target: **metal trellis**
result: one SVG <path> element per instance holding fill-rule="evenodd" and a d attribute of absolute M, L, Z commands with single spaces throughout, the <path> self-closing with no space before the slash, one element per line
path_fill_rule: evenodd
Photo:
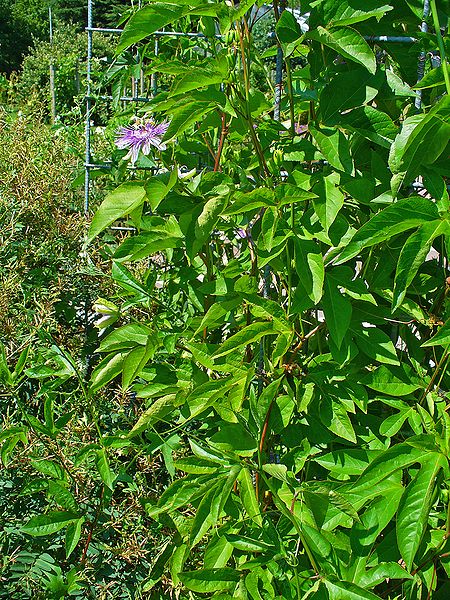
<path fill-rule="evenodd" d="M 85 184 L 84 211 L 87 216 L 89 211 L 90 189 L 90 173 L 92 169 L 111 169 L 111 162 L 97 163 L 92 160 L 91 143 L 91 117 L 94 99 L 92 95 L 92 81 L 93 33 L 121 34 L 124 29 L 118 28 L 93 27 L 93 0 L 88 0 L 88 12 L 86 32 L 88 36 L 87 53 L 87 81 L 85 137 L 86 141 L 85 158 Z M 277 47 L 274 98 L 274 120 L 280 121 L 280 114 L 282 93 L 284 58 L 282 48 L 279 43 Z M 143 77 L 141 68 L 140 77 L 132 83 L 132 96 L 125 95 L 120 98 L 121 101 L 128 102 L 145 103 L 152 99 L 144 95 Z M 410 36 L 402 36 L 376 35 L 374 36 L 364 36 L 366 40 L 373 43 L 412 44 L 417 43 L 417 38 Z M 159 54 L 159 39 L 166 36 L 177 38 L 205 38 L 205 34 L 164 31 L 156 31 L 153 36 L 155 43 L 155 54 Z M 262 393 L 264 385 L 265 349 L 263 341 L 259 344 L 258 369 L 258 394 Z M 270 266 L 266 265 L 261 275 L 262 285 L 262 296 L 267 299 L 270 295 L 270 283 L 271 273 Z M 427 19 L 430 13 L 430 0 L 424 0 L 423 15 L 421 26 L 421 32 L 428 32 Z M 421 52 L 418 59 L 417 80 L 420 81 L 424 75 L 426 56 L 426 52 Z M 152 97 L 156 96 L 158 89 L 157 76 L 154 72 L 151 77 L 150 88 Z M 287 5 L 287 0 L 281 0 L 275 8 L 278 18 Z M 421 110 L 422 100 L 422 94 L 419 90 L 414 103 L 417 110 Z M 116 227 L 122 231 L 132 231 L 134 228 L 124 227 Z M 110 95 L 97 96 L 104 99 L 113 99 Z M 269 453 L 273 454 L 272 448 Z"/>
<path fill-rule="evenodd" d="M 91 178 L 90 173 L 92 169 L 111 169 L 111 163 L 107 161 L 102 163 L 97 163 L 92 160 L 91 133 L 91 117 L 95 99 L 92 95 L 92 77 L 93 37 L 94 33 L 115 34 L 121 35 L 123 28 L 93 27 L 93 16 L 94 0 L 88 0 L 87 23 L 86 31 L 88 36 L 87 51 L 87 68 L 86 72 L 87 80 L 86 107 L 85 136 L 85 161 L 84 212 L 87 217 L 89 211 L 90 199 Z M 274 112 L 274 119 L 279 121 L 282 91 L 283 71 L 283 54 L 280 46 L 277 50 L 275 85 Z M 157 31 L 152 34 L 155 42 L 155 55 L 159 53 L 159 41 L 160 37 L 189 38 L 205 38 L 204 33 L 188 32 Z M 375 43 L 402 43 L 413 44 L 418 40 L 410 36 L 389 36 L 379 35 L 377 36 L 364 36 L 367 41 Z M 148 102 L 151 98 L 139 94 L 137 83 L 133 88 L 134 95 L 120 97 L 120 101 L 142 103 Z M 429 0 L 424 0 L 423 21 L 421 27 L 422 32 L 427 32 L 427 25 L 426 20 L 430 11 L 430 5 Z M 426 57 L 425 52 L 419 55 L 418 76 L 418 82 L 423 76 Z M 157 77 L 155 72 L 151 77 L 150 89 L 153 97 L 157 94 Z M 415 103 L 418 110 L 421 106 L 421 94 L 419 90 Z M 96 96 L 101 99 L 113 99 L 110 95 Z M 141 73 L 141 94 L 143 90 Z"/>

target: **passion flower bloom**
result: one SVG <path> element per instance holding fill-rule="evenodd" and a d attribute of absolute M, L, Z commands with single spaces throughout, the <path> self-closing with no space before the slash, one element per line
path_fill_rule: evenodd
<path fill-rule="evenodd" d="M 308 125 L 307 125 L 296 123 L 294 127 L 296 135 L 302 135 L 308 131 Z"/>
<path fill-rule="evenodd" d="M 135 123 L 126 127 L 122 127 L 117 131 L 115 143 L 119 149 L 130 149 L 125 158 L 130 158 L 133 165 L 136 163 L 140 150 L 144 155 L 148 155 L 152 146 L 160 150 L 164 150 L 166 146 L 162 139 L 169 126 L 169 122 L 167 121 L 158 124 L 152 119 L 145 117 L 141 119 L 136 119 Z"/>

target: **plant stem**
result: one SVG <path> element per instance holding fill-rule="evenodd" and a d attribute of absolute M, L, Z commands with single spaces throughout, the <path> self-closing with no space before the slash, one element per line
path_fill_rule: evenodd
<path fill-rule="evenodd" d="M 433 23 L 440 53 L 441 59 L 441 63 L 443 71 L 447 94 L 450 95 L 450 79 L 449 75 L 445 49 L 441 32 L 440 27 L 438 13 L 436 4 L 436 0 L 430 0 L 430 5 L 433 19 Z"/>
<path fill-rule="evenodd" d="M 285 59 L 286 75 L 288 95 L 289 100 L 290 122 L 290 131 L 292 138 L 295 134 L 295 120 L 294 103 L 294 99 L 292 81 L 292 76 L 290 58 L 286 57 Z"/>
<path fill-rule="evenodd" d="M 245 51 L 244 40 L 242 29 L 237 22 L 236 27 L 239 38 L 244 84 L 245 108 L 245 119 L 248 121 L 249 131 L 254 146 L 257 153 L 260 164 L 265 176 L 269 177 L 270 175 L 261 145 L 253 127 L 253 120 L 251 116 L 249 91 L 250 87 L 247 59 Z"/>
<path fill-rule="evenodd" d="M 271 492 L 277 506 L 282 514 L 292 523 L 298 534 L 304 549 L 312 567 L 315 573 L 319 576 L 320 571 L 316 562 L 314 556 L 307 543 L 302 532 L 300 525 L 294 513 L 295 503 L 295 495 L 294 498 L 294 506 L 291 512 L 285 505 L 283 501 L 279 499 L 277 491 L 271 486 L 270 481 L 266 476 L 263 470 L 260 475 Z"/>
<path fill-rule="evenodd" d="M 445 348 L 443 353 L 437 365 L 436 366 L 432 376 L 428 385 L 424 391 L 419 401 L 419 404 L 422 404 L 426 398 L 427 394 L 429 393 L 433 386 L 437 376 L 440 372 L 443 365 L 445 366 L 446 362 L 449 358 L 449 354 L 450 344 L 445 347 Z"/>
<path fill-rule="evenodd" d="M 286 56 L 283 56 L 286 69 L 286 78 L 288 95 L 289 101 L 290 123 L 290 131 L 293 138 L 295 131 L 295 121 L 294 102 L 292 80 L 292 74 L 291 67 L 290 58 Z M 278 22 L 281 16 L 282 11 L 287 8 L 287 1 L 285 0 L 278 3 L 278 0 L 274 0 L 273 5 L 276 21 Z M 277 41 L 278 47 L 281 51 L 281 46 L 279 41 Z"/>
<path fill-rule="evenodd" d="M 216 156 L 215 155 L 214 172 L 220 171 L 220 161 L 224 145 L 225 139 L 228 133 L 228 127 L 226 121 L 226 116 L 223 112 L 221 116 L 222 124 L 221 133 Z"/>
<path fill-rule="evenodd" d="M 92 539 L 93 534 L 101 512 L 103 507 L 103 501 L 105 486 L 102 486 L 101 492 L 98 505 L 96 511 L 94 518 L 90 524 L 88 533 L 80 561 L 80 565 L 84 565 L 87 557 L 87 553 Z"/>

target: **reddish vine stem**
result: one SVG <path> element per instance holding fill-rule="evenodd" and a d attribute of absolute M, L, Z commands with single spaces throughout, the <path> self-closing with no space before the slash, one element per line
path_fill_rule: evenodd
<path fill-rule="evenodd" d="M 305 335 L 301 337 L 300 341 L 294 349 L 292 354 L 287 364 L 289 365 L 292 364 L 297 354 L 302 347 L 305 341 L 306 341 L 311 337 L 317 333 L 323 326 L 325 324 L 321 323 Z"/>
<path fill-rule="evenodd" d="M 91 542 L 94 530 L 99 518 L 103 503 L 104 489 L 104 485 L 101 492 L 98 506 L 93 520 L 91 521 L 89 530 L 83 550 L 80 562 L 83 566 L 87 557 L 87 553 Z"/>
<path fill-rule="evenodd" d="M 239 41 L 241 56 L 243 78 L 244 80 L 245 104 L 245 118 L 248 123 L 250 136 L 259 160 L 261 168 L 266 178 L 271 176 L 258 138 L 254 130 L 252 115 L 251 117 L 249 92 L 250 88 L 250 82 L 248 72 L 248 67 L 245 49 L 243 31 L 238 21 L 236 24 L 236 29 L 239 37 Z"/>
<path fill-rule="evenodd" d="M 433 587 L 434 581 L 436 577 L 437 572 L 436 561 L 434 561 L 433 564 L 433 572 L 429 591 L 427 595 L 427 600 L 430 600 L 431 598 Z"/>
<path fill-rule="evenodd" d="M 439 551 L 429 557 L 410 572 L 413 577 L 415 575 L 431 562 L 435 564 L 437 560 L 450 556 L 450 552 L 440 554 Z M 393 592 L 397 589 L 403 584 L 403 580 L 400 580 L 399 582 L 392 586 L 384 592 L 384 597 Z M 445 542 L 446 537 L 444 537 Z M 441 547 L 443 545 L 441 542 Z"/>
<path fill-rule="evenodd" d="M 260 456 L 263 451 L 268 430 L 269 426 L 269 422 L 272 410 L 273 404 L 273 400 L 272 400 L 267 411 L 262 430 L 261 435 L 259 446 L 259 452 Z M 258 471 L 255 477 L 255 492 L 257 500 L 259 500 L 259 487 L 260 479 Z"/>
<path fill-rule="evenodd" d="M 213 159 L 215 160 L 216 156 L 205 134 L 202 134 L 202 139 L 203 139 L 208 150 Z"/>
<path fill-rule="evenodd" d="M 222 126 L 220 138 L 217 153 L 215 158 L 214 173 L 220 171 L 220 161 L 224 145 L 225 140 L 228 133 L 228 127 L 226 121 L 226 116 L 223 112 L 221 118 L 222 122 Z"/>

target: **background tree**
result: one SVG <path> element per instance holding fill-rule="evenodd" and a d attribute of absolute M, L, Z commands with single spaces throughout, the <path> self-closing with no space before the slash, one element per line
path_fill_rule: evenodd
<path fill-rule="evenodd" d="M 33 46 L 36 40 L 49 39 L 49 7 L 52 6 L 55 30 L 58 26 L 58 21 L 72 24 L 76 30 L 82 31 L 85 26 L 87 18 L 87 0 L 46 0 L 42 2 L 38 0 L 0 0 L 0 72 L 9 74 L 13 71 L 19 69 L 24 56 L 28 53 L 28 49 Z M 115 27 L 128 10 L 134 9 L 130 0 L 95 0 L 94 5 L 94 25 L 102 27 Z"/>

